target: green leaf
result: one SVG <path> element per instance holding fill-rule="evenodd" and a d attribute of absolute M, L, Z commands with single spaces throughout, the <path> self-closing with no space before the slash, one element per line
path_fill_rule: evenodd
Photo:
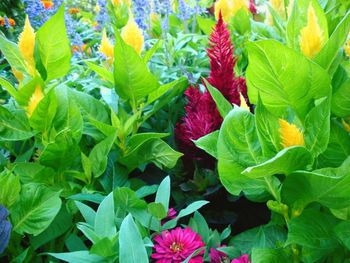
<path fill-rule="evenodd" d="M 218 158 L 217 149 L 217 144 L 219 137 L 219 131 L 215 131 L 213 132 L 208 134 L 194 141 L 195 145 L 199 148 L 203 150 L 215 158 Z"/>
<path fill-rule="evenodd" d="M 56 113 L 58 105 L 57 106 L 57 101 L 54 90 L 52 90 L 47 94 L 46 94 L 42 100 L 39 103 L 32 114 L 29 121 L 32 128 L 43 133 L 46 133 L 47 136 L 50 129 L 51 129 L 52 123 Z"/>
<path fill-rule="evenodd" d="M 350 140 L 349 133 L 345 131 L 341 124 L 335 120 L 331 120 L 331 127 L 329 141 L 326 151 L 319 156 L 318 161 L 318 168 L 327 167 L 336 167 L 340 166 L 343 162 L 350 154 Z"/>
<path fill-rule="evenodd" d="M 46 253 L 49 255 L 55 258 L 66 262 L 77 263 L 104 263 L 106 262 L 104 258 L 97 255 L 92 254 L 91 255 L 89 251 L 73 251 L 75 252 L 61 253 Z"/>
<path fill-rule="evenodd" d="M 116 235 L 116 227 L 114 219 L 115 215 L 114 214 L 114 196 L 112 191 L 103 201 L 102 201 L 96 213 L 95 219 L 95 223 L 94 228 L 95 232 L 101 239 L 105 237 L 112 238 Z"/>
<path fill-rule="evenodd" d="M 99 66 L 94 63 L 87 61 L 85 61 L 85 64 L 99 76 L 104 80 L 105 80 L 110 83 L 114 85 L 114 80 L 113 73 L 104 67 Z"/>
<path fill-rule="evenodd" d="M 145 63 L 149 62 L 149 61 L 155 53 L 163 43 L 162 40 L 159 39 L 149 50 L 147 50 L 143 58 L 143 60 Z"/>
<path fill-rule="evenodd" d="M 3 36 L 5 35 L 0 34 L 0 49 L 3 54 L 10 65 L 18 71 L 25 73 L 27 68 L 26 64 L 16 44 L 8 40 Z"/>
<path fill-rule="evenodd" d="M 132 217 L 130 213 L 122 222 L 119 234 L 119 263 L 147 263 L 149 262 L 147 253 L 141 235 L 138 230 Z"/>
<path fill-rule="evenodd" d="M 34 136 L 34 133 L 30 129 L 28 121 L 26 116 L 23 111 L 18 110 L 11 112 L 4 107 L 0 105 L 0 140 L 5 141 L 19 141 L 28 139 Z"/>
<path fill-rule="evenodd" d="M 193 213 L 198 210 L 205 205 L 209 203 L 208 201 L 198 201 L 194 202 L 189 205 L 184 209 L 182 209 L 179 213 L 176 218 L 177 220 L 188 215 Z"/>
<path fill-rule="evenodd" d="M 276 249 L 268 248 L 253 248 L 252 253 L 252 262 L 257 263 L 267 263 L 265 262 L 274 263 L 278 263 L 283 262 L 288 263 L 292 263 L 293 261 L 291 253 L 287 253 L 284 249 L 280 248 Z"/>
<path fill-rule="evenodd" d="M 158 167 L 162 169 L 164 167 L 168 168 L 172 168 L 176 165 L 177 161 L 182 155 L 182 154 L 174 150 L 167 144 L 160 139 L 156 138 L 149 140 L 142 144 L 136 149 L 120 159 L 120 163 L 126 166 L 130 172 L 138 167 L 152 162 Z"/>
<path fill-rule="evenodd" d="M 147 203 L 143 200 L 137 197 L 136 193 L 129 188 L 123 187 L 121 188 L 116 188 L 114 191 L 114 196 L 115 206 L 123 211 L 128 212 L 135 210 L 143 209 L 147 208 Z"/>
<path fill-rule="evenodd" d="M 93 164 L 91 168 L 95 178 L 96 178 L 102 175 L 102 174 L 106 169 L 107 165 L 108 155 L 113 145 L 116 138 L 116 133 L 112 134 L 114 135 L 108 137 L 104 140 L 97 144 L 92 150 L 89 156 L 89 158 L 92 164 Z"/>
<path fill-rule="evenodd" d="M 170 195 L 171 191 L 170 177 L 168 176 L 164 178 L 160 184 L 157 191 L 155 201 L 157 203 L 161 203 L 167 212 L 169 208 Z"/>
<path fill-rule="evenodd" d="M 323 259 L 333 254 L 335 250 L 339 245 L 338 241 L 334 238 L 333 228 L 337 221 L 333 216 L 311 209 L 310 210 L 306 210 L 298 217 L 292 219 L 288 226 L 289 231 L 286 245 L 291 244 L 297 244 L 302 247 L 301 258 L 304 262 L 323 262 Z"/>
<path fill-rule="evenodd" d="M 167 211 L 162 203 L 153 202 L 148 204 L 148 212 L 153 216 L 159 220 L 160 220 L 166 217 L 167 215 Z"/>
<path fill-rule="evenodd" d="M 0 78 L 0 86 L 4 88 L 13 98 L 16 98 L 18 95 L 18 93 L 14 86 L 9 82 L 5 79 L 1 77 Z"/>
<path fill-rule="evenodd" d="M 27 184 L 22 186 L 22 191 L 19 199 L 12 208 L 11 215 L 12 220 L 13 224 L 13 230 L 20 234 L 26 233 L 30 234 L 37 235 L 43 232 L 51 223 L 59 211 L 61 206 L 61 200 L 59 197 L 59 193 L 53 191 L 42 185 L 34 184 Z"/>
<path fill-rule="evenodd" d="M 83 203 L 76 201 L 75 202 L 75 203 L 79 210 L 85 220 L 89 225 L 94 226 L 95 224 L 96 213 L 92 208 L 88 206 Z"/>
<path fill-rule="evenodd" d="M 46 81 L 62 77 L 69 71 L 70 67 L 70 63 L 71 53 L 70 46 L 66 31 L 64 19 L 64 15 L 65 11 L 63 4 L 58 10 L 56 14 L 51 17 L 36 33 L 36 39 L 41 60 L 42 63 L 46 70 L 47 74 Z"/>
<path fill-rule="evenodd" d="M 314 60 L 317 63 L 327 70 L 329 70 L 336 57 L 339 50 L 344 44 L 345 41 L 350 30 L 350 11 L 347 12 L 347 13 L 342 19 L 333 32 L 328 40 L 325 45 L 317 55 Z"/>
<path fill-rule="evenodd" d="M 115 49 L 114 51 L 115 57 L 114 75 L 115 87 L 117 93 L 121 98 L 131 100 L 131 105 L 136 106 L 137 101 L 142 98 L 148 95 L 159 87 L 159 85 L 155 77 L 149 71 L 146 64 L 140 57 L 133 48 L 126 44 L 122 39 L 118 32 L 115 33 L 116 38 Z"/>
<path fill-rule="evenodd" d="M 278 152 L 279 152 L 281 148 L 280 137 L 279 128 L 280 130 L 279 123 L 279 119 L 274 115 L 266 109 L 261 100 L 259 95 L 257 105 L 255 109 L 255 123 L 257 130 L 258 135 L 261 145 L 264 156 L 271 158 Z"/>
<path fill-rule="evenodd" d="M 185 77 L 182 77 L 178 79 L 169 83 L 162 85 L 154 91 L 150 93 L 147 100 L 147 104 L 151 104 L 152 103 L 161 97 L 168 92 L 172 90 L 176 89 L 180 86 L 187 86 L 188 81 L 187 80 Z"/>
<path fill-rule="evenodd" d="M 304 147 L 296 146 L 286 148 L 279 152 L 276 156 L 271 159 L 257 165 L 246 168 L 242 173 L 242 174 L 252 178 L 256 178 L 265 177 L 276 174 L 283 174 L 288 175 L 294 171 L 298 170 L 305 169 L 313 163 L 313 158 L 309 151 Z"/>
<path fill-rule="evenodd" d="M 336 226 L 334 230 L 337 237 L 346 247 L 349 251 L 350 249 L 350 221 L 348 220 L 340 223 Z"/>
<path fill-rule="evenodd" d="M 202 32 L 207 35 L 210 35 L 214 26 L 215 26 L 215 21 L 213 19 L 209 18 L 205 18 L 201 16 L 196 16 L 196 19 L 199 27 Z"/>
<path fill-rule="evenodd" d="M 347 76 L 347 80 L 341 84 L 341 86 L 336 90 L 332 96 L 332 113 L 333 113 L 337 116 L 342 117 L 344 118 L 349 116 L 350 108 L 350 99 L 349 95 L 350 91 L 350 78 L 348 77 Z"/>
<path fill-rule="evenodd" d="M 329 141 L 330 131 L 330 98 L 325 98 L 310 111 L 306 117 L 305 122 L 305 144 L 307 149 L 316 157 L 320 154 L 326 150 Z"/>
<path fill-rule="evenodd" d="M 256 131 L 254 115 L 247 111 L 239 108 L 235 108 L 225 118 L 220 130 L 218 142 L 218 168 L 220 180 L 226 189 L 233 195 L 239 195 L 243 191 L 249 198 L 258 199 L 267 197 L 268 195 L 265 189 L 265 184 L 264 180 L 258 179 L 257 180 L 248 178 L 240 173 L 246 168 L 260 163 L 262 156 L 261 148 Z"/>
<path fill-rule="evenodd" d="M 248 44 L 249 64 L 246 76 L 247 76 L 248 94 L 251 103 L 256 104 L 260 95 L 265 107 L 270 111 L 278 115 L 282 115 L 289 106 L 298 114 L 299 118 L 304 119 L 311 107 L 314 100 L 320 98 L 328 96 L 331 86 L 330 78 L 325 70 L 302 55 L 295 51 L 274 40 L 264 40 Z M 298 64 L 293 62 L 298 60 Z"/>
<path fill-rule="evenodd" d="M 232 244 L 243 253 L 250 253 L 253 248 L 275 248 L 279 247 L 279 244 L 283 244 L 287 238 L 287 232 L 285 228 L 277 225 L 269 224 L 250 229 L 236 236 L 231 239 L 230 244 Z"/>
<path fill-rule="evenodd" d="M 6 170 L 4 170 L 0 175 L 0 183 L 1 187 L 0 196 L 0 204 L 7 208 L 10 208 L 16 201 L 18 199 L 21 188 L 20 180 L 19 176 L 16 176 L 12 173 Z"/>
<path fill-rule="evenodd" d="M 225 118 L 226 116 L 232 109 L 233 108 L 229 101 L 227 101 L 220 91 L 211 85 L 209 83 L 206 79 L 203 79 L 204 83 L 211 95 L 216 104 L 217 107 L 222 118 Z"/>
<path fill-rule="evenodd" d="M 283 202 L 289 205 L 294 204 L 294 209 L 298 210 L 302 209 L 312 202 L 317 202 L 329 208 L 333 208 L 338 209 L 350 206 L 350 191 L 349 193 L 350 175 L 348 172 L 350 168 L 350 157 L 338 168 L 327 168 L 316 170 L 312 172 L 300 171 L 289 175 L 284 182 L 282 189 L 282 198 Z"/>
<path fill-rule="evenodd" d="M 117 238 L 114 238 L 111 240 L 107 238 L 104 238 L 100 240 L 92 246 L 90 252 L 91 254 L 95 254 L 106 258 L 111 257 L 115 257 L 118 252 L 118 242 Z"/>

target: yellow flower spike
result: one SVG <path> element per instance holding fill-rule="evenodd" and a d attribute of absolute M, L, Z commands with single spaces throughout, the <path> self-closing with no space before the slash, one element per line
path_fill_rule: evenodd
<path fill-rule="evenodd" d="M 106 59 L 110 65 L 111 63 L 112 65 L 114 58 L 114 46 L 110 41 L 107 36 L 106 30 L 104 29 L 102 34 L 102 38 L 100 47 L 99 47 L 98 51 L 105 55 Z"/>
<path fill-rule="evenodd" d="M 342 118 L 342 123 L 345 130 L 350 133 L 350 125 L 343 119 Z"/>
<path fill-rule="evenodd" d="M 349 38 L 344 46 L 344 49 L 346 56 L 350 58 L 350 40 Z"/>
<path fill-rule="evenodd" d="M 19 71 L 18 71 L 14 68 L 12 66 L 11 70 L 12 68 L 12 72 L 14 76 L 15 76 L 18 81 L 19 82 L 23 81 L 24 77 L 23 73 Z"/>
<path fill-rule="evenodd" d="M 233 0 L 232 3 L 231 16 L 233 16 L 241 9 L 245 9 L 243 10 L 248 11 L 249 6 L 249 2 L 245 0 Z"/>
<path fill-rule="evenodd" d="M 285 148 L 292 146 L 303 146 L 305 145 L 304 140 L 304 136 L 302 132 L 296 125 L 288 123 L 286 120 L 280 119 L 279 120 L 279 124 L 280 128 L 279 130 L 281 141 L 282 146 Z"/>
<path fill-rule="evenodd" d="M 95 7 L 94 6 L 94 11 L 97 13 L 101 12 L 100 11 L 100 7 L 98 3 L 97 3 Z"/>
<path fill-rule="evenodd" d="M 245 110 L 250 111 L 250 107 L 248 106 L 244 97 L 241 92 L 240 95 L 240 99 L 241 103 L 240 104 L 240 108 L 244 109 Z"/>
<path fill-rule="evenodd" d="M 28 16 L 26 16 L 25 23 L 23 30 L 19 37 L 18 46 L 21 53 L 28 66 L 28 72 L 32 75 L 34 75 L 35 67 L 34 55 L 35 39 L 35 33 L 30 23 Z"/>
<path fill-rule="evenodd" d="M 134 20 L 132 16 L 130 16 L 128 22 L 123 28 L 121 34 L 121 36 L 124 41 L 124 42 L 133 47 L 138 54 L 140 54 L 143 48 L 144 42 L 144 37 L 142 31 L 138 26 Z"/>
<path fill-rule="evenodd" d="M 300 34 L 300 39 L 299 41 L 301 50 L 304 55 L 310 58 L 313 58 L 321 49 L 324 43 L 324 38 L 322 34 L 323 33 L 318 22 L 318 20 L 314 9 L 311 3 L 309 4 L 307 15 L 307 24 L 305 27 L 301 29 Z"/>
<path fill-rule="evenodd" d="M 117 6 L 123 3 L 127 5 L 129 8 L 131 5 L 131 0 L 112 0 L 112 4 L 115 6 Z"/>
<path fill-rule="evenodd" d="M 285 9 L 284 0 L 269 0 L 271 6 L 275 11 L 277 14 L 283 18 L 286 18 L 285 13 Z"/>
<path fill-rule="evenodd" d="M 29 117 L 31 117 L 34 111 L 41 100 L 43 99 L 44 95 L 43 93 L 40 85 L 37 85 L 30 99 L 26 110 Z"/>
<path fill-rule="evenodd" d="M 215 11 L 215 17 L 217 21 L 219 18 L 220 10 L 224 21 L 227 22 L 229 22 L 232 16 L 232 0 L 217 0 L 214 7 Z"/>

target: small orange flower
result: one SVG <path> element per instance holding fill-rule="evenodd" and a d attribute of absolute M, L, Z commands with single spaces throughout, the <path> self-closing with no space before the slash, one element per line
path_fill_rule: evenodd
<path fill-rule="evenodd" d="M 5 21 L 4 17 L 0 17 L 0 26 L 4 27 L 3 26 L 5 25 Z"/>
<path fill-rule="evenodd" d="M 8 20 L 11 27 L 12 25 L 12 27 L 16 25 L 15 20 L 11 18 L 8 18 Z"/>
<path fill-rule="evenodd" d="M 42 0 L 41 2 L 43 5 L 45 9 L 49 9 L 53 7 L 54 5 L 54 3 L 50 0 Z"/>
<path fill-rule="evenodd" d="M 69 8 L 68 13 L 72 15 L 77 14 L 81 11 L 80 10 L 79 8 L 71 7 L 73 8 Z"/>

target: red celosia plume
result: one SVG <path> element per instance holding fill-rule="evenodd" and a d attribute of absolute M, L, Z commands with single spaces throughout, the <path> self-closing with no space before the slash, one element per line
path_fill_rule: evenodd
<path fill-rule="evenodd" d="M 182 119 L 181 123 L 177 123 L 175 130 L 175 135 L 180 149 L 185 155 L 186 159 L 207 160 L 211 158 L 206 153 L 195 146 L 192 140 L 196 140 L 220 128 L 222 119 L 210 94 L 207 90 L 203 92 L 194 87 L 189 87 L 185 92 L 188 102 L 185 108 L 186 115 Z M 219 19 L 210 37 L 210 48 L 208 48 L 207 53 L 210 59 L 210 74 L 208 78 L 208 82 L 220 91 L 229 102 L 240 106 L 240 91 L 245 97 L 246 93 L 245 79 L 241 78 L 235 78 L 234 71 L 235 59 L 233 53 L 233 47 L 230 36 L 230 33 L 220 14 Z"/>

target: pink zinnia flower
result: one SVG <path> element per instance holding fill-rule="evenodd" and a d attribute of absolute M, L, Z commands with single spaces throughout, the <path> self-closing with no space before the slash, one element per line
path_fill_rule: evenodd
<path fill-rule="evenodd" d="M 251 263 L 249 259 L 249 255 L 247 254 L 245 254 L 240 257 L 232 260 L 231 263 Z"/>
<path fill-rule="evenodd" d="M 254 0 L 250 0 L 249 7 L 250 11 L 253 15 L 256 14 L 257 14 L 257 9 L 255 5 L 255 1 Z"/>
<path fill-rule="evenodd" d="M 161 221 L 161 225 L 165 224 L 166 222 L 175 218 L 176 218 L 177 214 L 176 210 L 172 208 L 169 208 L 166 218 L 165 218 Z"/>
<path fill-rule="evenodd" d="M 210 248 L 209 257 L 210 255 L 210 263 L 229 263 L 230 261 L 230 260 L 226 253 L 225 253 L 214 248 Z"/>
<path fill-rule="evenodd" d="M 180 263 L 183 261 L 198 249 L 205 246 L 201 238 L 198 234 L 194 232 L 188 227 L 184 229 L 178 227 L 174 229 L 169 231 L 165 230 L 160 234 L 154 237 L 155 244 L 154 247 L 154 252 L 150 257 L 155 260 L 156 263 Z M 204 248 L 199 254 L 190 259 L 189 263 L 202 263 L 203 261 Z"/>

